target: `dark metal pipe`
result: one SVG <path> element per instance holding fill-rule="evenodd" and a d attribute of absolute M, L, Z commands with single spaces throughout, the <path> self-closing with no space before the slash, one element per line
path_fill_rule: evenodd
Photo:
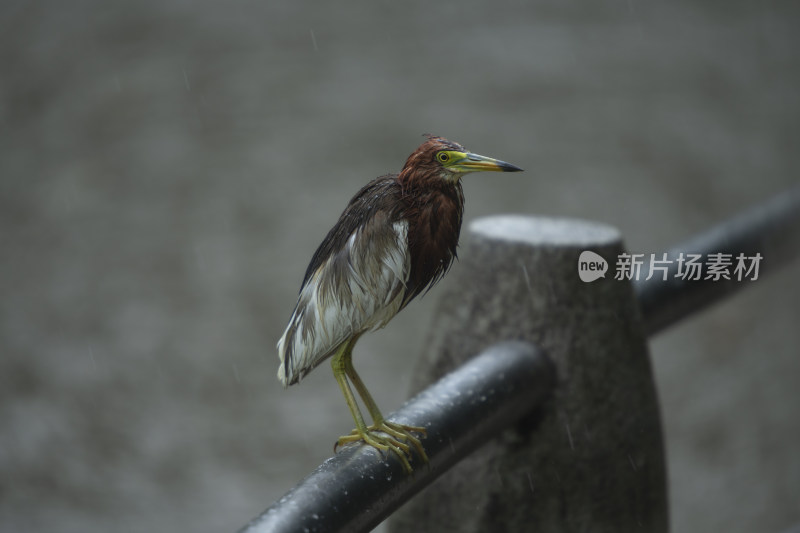
<path fill-rule="evenodd" d="M 665 282 L 659 274 L 648 280 L 638 279 L 634 285 L 648 335 L 652 336 L 686 317 L 739 290 L 752 285 L 759 281 L 718 280 L 683 280 L 676 277 L 678 269 L 677 258 L 681 252 L 698 254 L 721 253 L 732 254 L 734 262 L 737 255 L 743 253 L 749 257 L 759 252 L 762 258 L 759 269 L 759 278 L 771 273 L 779 267 L 800 256 L 800 187 L 795 187 L 758 206 L 728 220 L 682 243 L 668 252 L 668 274 Z M 649 265 L 644 265 L 641 272 L 649 272 Z"/>
<path fill-rule="evenodd" d="M 388 418 L 399 423 L 425 426 L 428 435 L 422 441 L 430 460 L 428 465 L 422 464 L 417 456 L 412 462 L 414 474 L 406 475 L 399 461 L 392 455 L 385 457 L 373 447 L 365 445 L 348 446 L 326 461 L 292 490 L 242 529 L 240 533 L 323 532 L 358 532 L 371 530 L 401 505 L 478 447 L 499 434 L 543 402 L 551 391 L 554 381 L 554 369 L 548 358 L 530 344 L 519 342 L 508 342 L 494 345 L 411 400 Z"/>

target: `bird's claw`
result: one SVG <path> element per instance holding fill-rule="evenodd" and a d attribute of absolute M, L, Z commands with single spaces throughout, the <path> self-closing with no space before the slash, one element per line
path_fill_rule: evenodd
<path fill-rule="evenodd" d="M 380 450 L 393 452 L 399 459 L 405 471 L 410 474 L 413 470 L 409 461 L 411 457 L 411 445 L 424 462 L 428 463 L 428 457 L 419 439 L 411 433 L 420 433 L 423 437 L 427 434 L 425 428 L 421 427 L 404 425 L 384 420 L 385 421 L 367 427 L 364 433 L 355 428 L 349 435 L 340 437 L 334 447 L 334 452 L 340 446 L 355 442 L 362 441 Z"/>

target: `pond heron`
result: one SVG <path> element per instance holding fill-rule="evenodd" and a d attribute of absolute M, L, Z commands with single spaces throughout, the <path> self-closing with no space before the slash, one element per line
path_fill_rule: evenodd
<path fill-rule="evenodd" d="M 425 428 L 399 424 L 385 419 L 352 364 L 352 349 L 363 333 L 383 327 L 416 296 L 428 290 L 445 275 L 455 258 L 465 202 L 460 179 L 467 173 L 483 171 L 515 172 L 523 169 L 502 161 L 471 153 L 459 144 L 437 136 L 426 135 L 427 139 L 408 158 L 399 174 L 384 175 L 369 182 L 352 198 L 337 222 L 316 250 L 306 270 L 295 309 L 277 346 L 280 363 L 277 376 L 285 387 L 294 384 L 330 356 L 334 375 L 357 426 L 350 434 L 339 438 L 336 446 L 362 441 L 378 449 L 395 453 L 406 471 L 412 472 L 410 463 L 412 446 L 423 461 L 428 460 L 418 436 L 425 437 Z M 351 386 L 361 398 L 372 419 L 372 426 L 365 423 Z"/>

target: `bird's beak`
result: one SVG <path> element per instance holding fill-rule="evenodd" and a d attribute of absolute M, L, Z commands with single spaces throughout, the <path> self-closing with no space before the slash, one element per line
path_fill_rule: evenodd
<path fill-rule="evenodd" d="M 471 172 L 487 171 L 504 172 L 515 172 L 524 170 L 514 165 L 497 159 L 472 153 L 465 153 L 459 152 L 460 158 L 456 158 L 450 167 L 451 170 L 464 173 Z"/>

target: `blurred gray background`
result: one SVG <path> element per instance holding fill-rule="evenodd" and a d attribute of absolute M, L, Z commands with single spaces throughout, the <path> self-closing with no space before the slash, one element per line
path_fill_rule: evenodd
<path fill-rule="evenodd" d="M 275 344 L 290 314 L 308 260 L 353 193 L 371 177 L 398 170 L 426 131 L 526 168 L 525 174 L 467 176 L 467 221 L 482 215 L 515 212 L 594 219 L 619 226 L 633 252 L 660 252 L 696 231 L 796 184 L 800 162 L 800 5 L 795 2 L 600 1 L 596 2 L 259 2 L 251 1 L 27 2 L 7 0 L 0 6 L 0 531 L 60 532 L 234 531 L 331 455 L 334 440 L 353 424 L 327 364 L 287 391 L 277 382 Z M 673 531 L 779 531 L 800 520 L 800 327 L 800 296 L 796 264 L 654 340 L 652 350 L 667 439 Z M 355 363 L 386 413 L 401 405 L 437 299 L 436 289 L 356 347 Z"/>

